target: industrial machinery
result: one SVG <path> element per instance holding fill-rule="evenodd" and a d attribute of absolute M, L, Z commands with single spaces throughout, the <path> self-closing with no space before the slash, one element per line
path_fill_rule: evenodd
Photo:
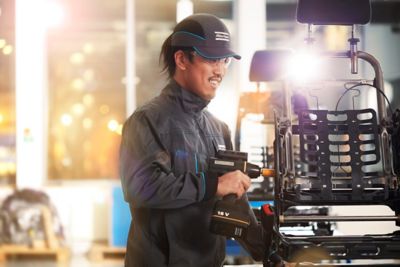
<path fill-rule="evenodd" d="M 309 107 L 292 108 L 292 90 L 297 86 L 284 70 L 285 66 L 283 62 L 295 56 L 293 51 L 257 51 L 254 55 L 251 67 L 250 80 L 256 82 L 267 82 L 278 79 L 282 82 L 282 110 L 275 113 L 274 167 L 275 171 L 274 186 L 274 202 L 272 206 L 264 206 L 261 219 L 264 229 L 266 243 L 270 247 L 271 255 L 278 254 L 287 262 L 297 262 L 301 266 L 339 266 L 352 264 L 365 265 L 398 266 L 400 257 L 400 231 L 384 234 L 344 235 L 335 235 L 330 231 L 304 234 L 300 232 L 296 234 L 286 232 L 282 229 L 285 224 L 355 222 L 361 225 L 373 221 L 391 221 L 400 227 L 400 199 L 398 162 L 399 114 L 391 109 L 390 103 L 385 94 L 383 75 L 379 62 L 370 54 L 358 50 L 357 45 L 360 40 L 354 37 L 356 25 L 369 23 L 371 9 L 369 0 L 298 0 L 297 20 L 308 25 L 308 34 L 306 41 L 311 49 L 315 41 L 312 35 L 312 25 L 339 25 L 351 27 L 351 35 L 349 39 L 349 50 L 344 51 L 318 53 L 320 58 L 350 62 L 350 77 L 357 76 L 356 78 L 342 79 L 336 78 L 332 81 L 343 85 L 336 95 L 330 92 L 320 93 L 329 95 L 327 104 L 322 103 L 323 98 L 315 92 L 315 88 L 323 92 L 323 84 L 302 82 L 301 88 L 308 100 Z M 354 210 L 362 206 L 370 207 L 374 205 L 388 206 L 394 215 L 349 215 L 316 214 L 303 211 L 312 207 L 353 206 Z M 359 69 L 359 60 L 369 64 L 373 69 L 375 77 L 371 80 L 358 77 Z M 377 110 L 367 105 L 360 96 L 369 88 L 375 88 Z M 295 159 L 294 147 L 299 148 L 299 159 Z M 263 263 L 267 267 L 271 260 L 267 257 Z M 296 170 L 297 164 L 301 164 L 300 171 Z M 369 263 L 358 263 L 367 259 Z M 289 211 L 293 208 L 299 212 Z"/>

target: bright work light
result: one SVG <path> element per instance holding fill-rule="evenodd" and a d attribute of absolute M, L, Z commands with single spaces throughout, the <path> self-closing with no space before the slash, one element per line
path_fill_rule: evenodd
<path fill-rule="evenodd" d="M 288 77 L 292 80 L 296 82 L 305 82 L 316 79 L 320 75 L 321 71 L 321 58 L 316 55 L 310 51 L 303 51 L 294 54 L 293 57 L 289 58 L 287 65 L 288 73 Z"/>

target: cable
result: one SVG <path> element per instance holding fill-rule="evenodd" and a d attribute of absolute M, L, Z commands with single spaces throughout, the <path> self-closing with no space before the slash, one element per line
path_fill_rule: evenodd
<path fill-rule="evenodd" d="M 393 114 L 393 110 L 391 106 L 390 100 L 388 98 L 382 90 L 370 84 L 366 83 L 362 83 L 360 82 L 350 87 L 346 87 L 346 85 L 350 84 L 352 83 L 345 83 L 345 90 L 346 89 L 339 98 L 336 105 L 335 110 L 336 111 L 337 111 L 339 103 L 346 93 L 352 90 L 354 90 L 360 92 L 360 90 L 354 88 L 361 86 L 368 86 L 376 89 L 377 91 L 378 92 L 383 95 L 388 104 L 389 109 L 391 113 L 392 114 Z"/>
<path fill-rule="evenodd" d="M 348 91 L 352 91 L 353 90 L 358 92 L 357 98 L 359 96 L 361 92 L 360 91 L 359 89 L 355 89 L 356 86 L 353 86 L 349 88 L 346 88 L 346 90 L 340 97 L 337 102 L 335 109 L 335 111 L 338 111 L 337 108 L 338 110 L 338 106 L 340 101 Z M 353 110 L 354 108 L 354 96 L 353 98 Z"/>

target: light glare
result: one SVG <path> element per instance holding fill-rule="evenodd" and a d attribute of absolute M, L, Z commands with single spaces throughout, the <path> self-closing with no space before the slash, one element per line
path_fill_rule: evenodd
<path fill-rule="evenodd" d="M 315 79 L 319 76 L 320 72 L 319 70 L 320 66 L 320 59 L 314 54 L 310 52 L 303 52 L 294 55 L 288 62 L 288 67 L 289 77 L 293 80 L 299 82 L 304 82 L 309 81 Z"/>
<path fill-rule="evenodd" d="M 193 4 L 191 0 L 180 0 L 177 2 L 176 11 L 176 19 L 177 23 L 178 23 L 185 18 L 193 14 Z"/>
<path fill-rule="evenodd" d="M 61 25 L 64 20 L 65 16 L 65 13 L 63 7 L 56 1 L 46 1 L 44 5 L 44 11 L 43 9 L 44 15 L 44 22 L 47 27 L 55 27 Z"/>

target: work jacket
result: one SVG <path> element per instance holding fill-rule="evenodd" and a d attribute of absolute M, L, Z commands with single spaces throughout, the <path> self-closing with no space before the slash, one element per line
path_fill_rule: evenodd
<path fill-rule="evenodd" d="M 163 90 L 160 95 L 134 112 L 124 124 L 120 154 L 120 165 L 121 179 L 125 200 L 130 204 L 132 219 L 129 233 L 125 263 L 126 267 L 164 266 L 201 267 L 221 266 L 225 257 L 225 237 L 210 233 L 209 228 L 213 208 L 216 201 L 217 178 L 207 172 L 207 159 L 215 155 L 217 149 L 232 149 L 229 129 L 226 124 L 217 119 L 205 109 L 209 102 L 182 88 L 173 79 Z"/>

